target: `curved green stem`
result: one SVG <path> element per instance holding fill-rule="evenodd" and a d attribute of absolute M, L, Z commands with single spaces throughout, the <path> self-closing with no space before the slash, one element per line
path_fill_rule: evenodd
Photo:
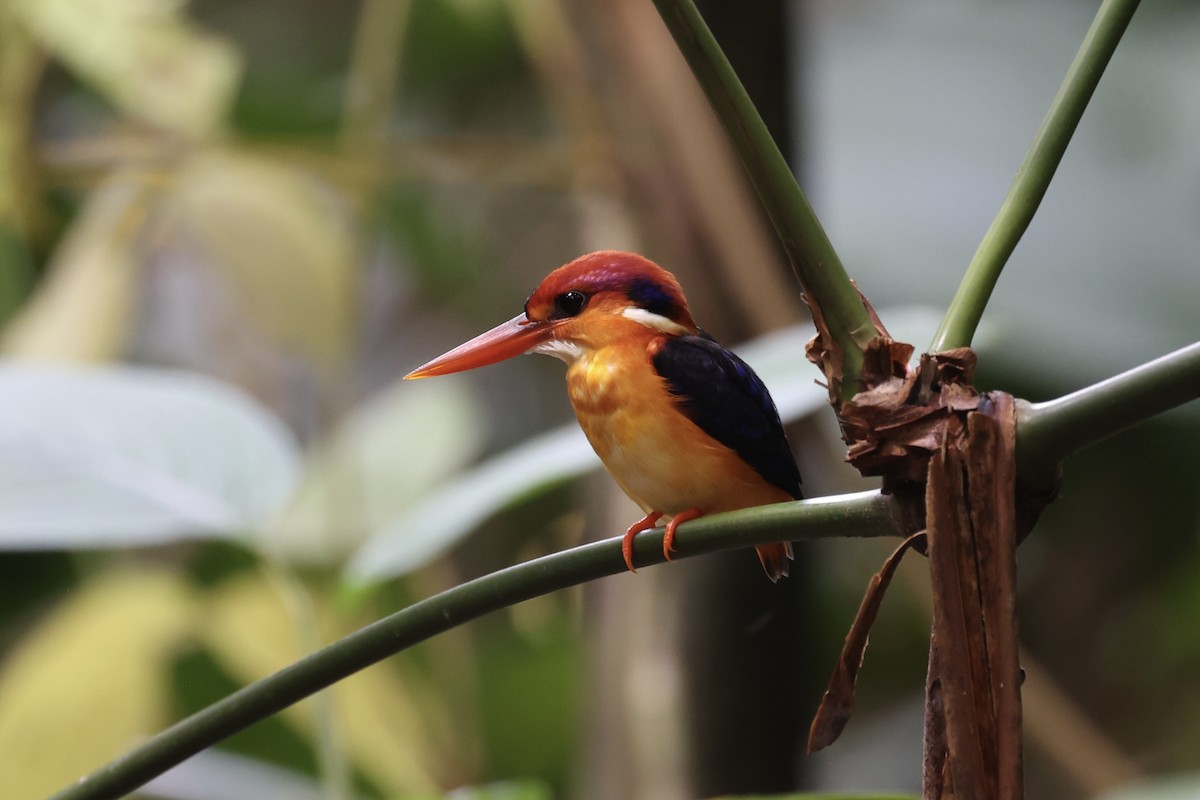
<path fill-rule="evenodd" d="M 1101 6 L 998 212 L 971 261 L 929 350 L 935 352 L 970 344 L 987 303 L 1005 265 L 1034 216 L 1093 93 L 1140 0 L 1105 0 Z"/>
<path fill-rule="evenodd" d="M 314 744 L 317 772 L 324 797 L 328 800 L 349 800 L 354 796 L 350 766 L 340 733 L 333 695 L 327 693 L 312 698 L 312 708 L 315 725 Z M 300 577 L 282 562 L 271 561 L 266 564 L 266 575 L 286 607 L 302 652 L 314 651 L 321 643 L 318 629 L 316 599 Z"/>
<path fill-rule="evenodd" d="M 433 636 L 485 614 L 551 592 L 624 571 L 620 536 L 539 558 L 475 579 L 408 607 L 370 625 L 264 679 L 242 689 L 156 735 L 131 752 L 55 795 L 55 800 L 107 800 L 122 797 L 192 755 L 374 663 Z M 780 504 L 709 516 L 681 526 L 677 558 L 789 539 L 859 536 L 897 536 L 906 533 L 899 504 L 873 491 L 847 496 Z M 634 562 L 642 567 L 663 562 L 661 529 L 637 537 Z"/>
<path fill-rule="evenodd" d="M 1018 473 L 1024 481 L 1050 486 L 1061 462 L 1066 457 L 1136 423 L 1200 397 L 1200 341 L 1101 382 L 1054 400 L 1038 403 L 1022 403 L 1019 407 L 1017 442 Z"/>
<path fill-rule="evenodd" d="M 806 292 L 820 309 L 832 337 L 843 350 L 844 395 L 847 399 L 859 390 L 863 347 L 877 335 L 863 302 L 791 170 L 722 50 L 691 0 L 654 0 L 655 5 L 731 140 L 775 228 Z"/>

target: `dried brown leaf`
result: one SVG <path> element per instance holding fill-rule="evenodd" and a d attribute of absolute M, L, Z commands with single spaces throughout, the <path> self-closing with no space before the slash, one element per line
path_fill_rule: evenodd
<path fill-rule="evenodd" d="M 812 753 L 831 744 L 840 736 L 853 710 L 855 685 L 865 654 L 870 630 L 875 621 L 886 590 L 905 553 L 912 548 L 923 549 L 925 541 L 925 532 L 919 532 L 908 537 L 885 561 L 880 571 L 872 577 L 848 634 L 840 657 L 835 667 L 827 689 L 811 724 L 807 751 Z"/>

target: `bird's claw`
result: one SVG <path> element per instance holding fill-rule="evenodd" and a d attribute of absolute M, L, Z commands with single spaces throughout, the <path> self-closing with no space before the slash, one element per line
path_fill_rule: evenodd
<path fill-rule="evenodd" d="M 644 517 L 630 526 L 624 535 L 622 542 L 622 553 L 626 566 L 630 572 L 636 572 L 633 562 L 633 542 L 637 534 L 654 527 L 662 516 L 662 512 L 656 511 L 651 511 Z"/>
<path fill-rule="evenodd" d="M 657 511 L 651 511 L 645 517 L 631 525 L 627 530 L 622 541 L 622 554 L 627 568 L 632 572 L 636 572 L 633 562 L 633 545 L 636 535 L 655 526 L 658 520 L 663 516 L 663 512 Z M 674 515 L 667 525 L 663 540 L 663 555 L 668 562 L 672 560 L 671 553 L 674 549 L 673 545 L 677 528 L 681 524 L 704 515 L 704 511 L 698 508 L 691 508 Z"/>
<path fill-rule="evenodd" d="M 672 561 L 671 553 L 674 549 L 674 542 L 678 526 L 683 523 L 697 518 L 704 515 L 704 511 L 698 508 L 692 508 L 675 515 L 667 525 L 663 541 L 663 551 L 666 561 Z"/>

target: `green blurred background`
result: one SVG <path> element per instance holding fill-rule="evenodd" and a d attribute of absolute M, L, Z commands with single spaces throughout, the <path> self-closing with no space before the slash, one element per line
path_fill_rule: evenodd
<path fill-rule="evenodd" d="M 516 561 L 622 531 L 638 514 L 579 447 L 557 362 L 529 358 L 461 377 L 400 386 L 401 374 L 515 312 L 545 272 L 583 252 L 608 247 L 642 252 L 679 274 L 700 323 L 730 345 L 784 329 L 752 353 L 786 412 L 810 496 L 858 489 L 799 344 L 807 336 L 798 290 L 711 115 L 648 0 L 291 0 L 12 0 L 0 6 L 0 679 L 0 798 L 44 797 L 186 714 L 391 610 Z M 894 543 L 852 539 L 799 546 L 794 579 L 772 587 L 745 552 L 623 575 L 496 613 L 378 665 L 158 780 L 145 795 L 170 798 L 313 797 L 677 798 L 795 791 L 919 791 L 922 687 L 929 621 L 922 563 L 905 565 L 874 630 L 854 721 L 833 749 L 804 757 L 802 739 L 866 582 Z M 1087 27 L 1094 2 L 733 2 L 700 4 L 795 166 L 847 267 L 899 337 L 925 346 Z M 1068 462 L 1061 497 L 1020 552 L 1029 798 L 1200 796 L 1200 652 L 1200 417 L 1187 407 L 1113 438 Z M 1003 278 L 979 339 L 981 382 L 1033 400 L 1054 397 L 1194 341 L 1200 332 L 1200 6 L 1168 1 L 1139 11 L 1034 224 Z M 218 521 L 123 506 L 152 476 L 228 504 Z M 98 442 L 142 473 L 62 468 Z M 101 386 L 94 371 L 36 372 L 44 365 L 136 365 Z M 32 433 L 61 436 L 63 452 L 31 451 Z"/>

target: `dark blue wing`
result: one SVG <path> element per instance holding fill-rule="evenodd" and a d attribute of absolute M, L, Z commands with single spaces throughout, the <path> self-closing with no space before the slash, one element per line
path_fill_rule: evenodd
<path fill-rule="evenodd" d="M 707 337 L 687 335 L 667 339 L 652 358 L 653 367 L 666 381 L 681 411 L 704 432 L 736 452 L 766 480 L 797 499 L 801 498 L 799 473 L 774 403 L 762 381 L 742 359 Z"/>

